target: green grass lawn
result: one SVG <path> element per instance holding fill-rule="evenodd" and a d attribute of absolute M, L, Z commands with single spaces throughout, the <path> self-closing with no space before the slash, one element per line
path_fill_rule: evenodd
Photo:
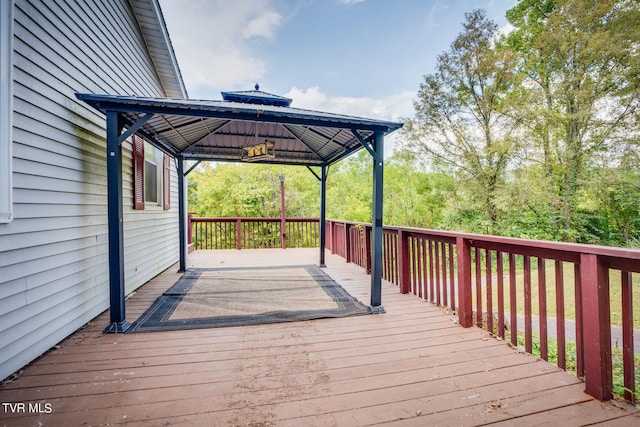
<path fill-rule="evenodd" d="M 623 359 L 622 350 L 619 346 L 612 347 L 612 363 L 613 391 L 616 396 L 623 397 L 625 392 L 624 381 Z M 575 375 L 577 371 L 576 343 L 572 341 L 565 342 L 566 366 L 566 370 Z M 635 395 L 636 402 L 640 401 L 640 390 L 637 389 L 640 384 L 640 354 L 636 354 L 634 358 L 635 373 L 634 371 L 636 388 Z M 557 365 L 558 361 L 558 348 L 556 340 L 550 340 L 548 347 L 548 362 Z M 533 355 L 540 357 L 540 342 L 539 335 L 534 333 L 533 336 Z M 518 334 L 518 346 L 524 348 L 525 342 L 525 337 L 523 331 Z"/>
<path fill-rule="evenodd" d="M 621 275 L 620 271 L 610 270 L 610 291 L 611 325 L 622 326 L 622 298 Z M 574 265 L 570 263 L 563 263 L 563 286 L 565 319 L 575 320 L 575 308 Z M 546 296 L 546 308 L 548 317 L 556 317 L 556 296 L 555 261 L 546 260 L 545 265 L 545 281 L 544 292 Z M 519 315 L 524 315 L 525 310 L 524 285 L 524 273 L 522 257 L 517 258 L 516 291 L 517 311 Z M 531 288 L 532 314 L 539 315 L 540 311 L 539 301 L 540 289 L 538 282 L 538 260 L 532 257 L 531 268 Z M 633 323 L 636 328 L 640 326 L 640 274 L 633 273 L 632 278 Z M 505 314 L 510 311 L 510 292 L 508 259 L 505 259 L 503 269 Z M 492 271 L 493 275 L 492 279 L 493 311 L 497 311 L 497 283 L 495 259 L 493 259 Z M 475 277 L 472 278 L 473 300 L 475 305 Z M 483 289 L 483 306 L 486 310 L 486 291 Z M 485 273 L 483 260 L 482 276 L 484 280 Z"/>

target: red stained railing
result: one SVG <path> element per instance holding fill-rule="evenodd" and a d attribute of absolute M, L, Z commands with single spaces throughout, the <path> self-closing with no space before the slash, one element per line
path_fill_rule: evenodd
<path fill-rule="evenodd" d="M 195 250 L 218 249 L 246 249 L 281 248 L 283 240 L 288 248 L 319 247 L 319 219 L 307 218 L 287 218 L 283 230 L 281 218 L 197 218 L 189 215 L 188 239 L 189 243 L 193 243 Z"/>
<path fill-rule="evenodd" d="M 640 251 L 627 249 L 499 237 L 399 227 L 383 227 L 383 278 L 397 285 L 402 293 L 410 293 L 456 312 L 461 325 L 467 328 L 475 324 L 516 345 L 523 345 L 526 352 L 539 354 L 542 359 L 555 363 L 564 370 L 570 368 L 585 380 L 586 392 L 601 400 L 611 399 L 613 390 L 612 331 L 620 332 L 622 343 L 623 396 L 634 403 L 636 394 L 632 284 L 632 273 L 640 273 Z M 327 224 L 327 249 L 371 271 L 371 228 L 369 224 L 329 220 Z M 611 325 L 611 304 L 620 309 L 621 327 Z M 611 300 L 611 289 L 615 283 L 620 300 Z"/>
<path fill-rule="evenodd" d="M 382 277 L 397 285 L 401 293 L 410 293 L 456 313 L 460 324 L 465 327 L 476 325 L 562 368 L 571 370 L 585 380 L 587 393 L 601 400 L 611 399 L 613 387 L 612 336 L 614 329 L 622 342 L 621 349 L 615 348 L 615 355 L 621 354 L 622 379 L 624 398 L 634 403 L 637 389 L 634 358 L 633 273 L 640 273 L 640 251 L 625 249 L 398 227 L 383 227 Z M 280 248 L 283 236 L 287 247 L 319 247 L 318 219 L 287 219 L 284 231 L 279 218 L 190 218 L 189 237 L 196 249 Z M 327 220 L 326 248 L 371 272 L 371 224 Z M 611 305 L 620 313 L 621 325 L 611 325 Z"/>

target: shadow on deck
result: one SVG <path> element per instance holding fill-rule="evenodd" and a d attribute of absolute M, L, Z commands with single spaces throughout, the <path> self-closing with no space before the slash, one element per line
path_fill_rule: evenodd
<path fill-rule="evenodd" d="M 507 425 L 584 424 L 640 425 L 640 414 L 631 406 L 622 402 L 599 402 L 583 392 L 584 384 L 576 377 L 507 345 L 479 329 L 458 327 L 456 318 L 411 295 L 401 295 L 396 286 L 383 282 L 383 304 L 386 314 L 252 326 L 122 335 L 105 335 L 101 332 L 108 320 L 108 311 L 25 369 L 21 377 L 0 388 L 1 402 L 25 403 L 25 413 L 14 413 L 3 403 L 0 425 L 107 425 L 123 423 L 143 425 L 359 426 L 384 424 L 404 426 L 501 424 Z M 317 262 L 317 249 L 198 251 L 189 254 L 188 267 L 213 267 L 303 265 Z M 326 273 L 365 304 L 369 301 L 370 279 L 362 269 L 328 253 Z M 141 288 L 127 302 L 127 317 L 130 322 L 142 314 L 158 296 L 180 277 L 173 267 Z"/>

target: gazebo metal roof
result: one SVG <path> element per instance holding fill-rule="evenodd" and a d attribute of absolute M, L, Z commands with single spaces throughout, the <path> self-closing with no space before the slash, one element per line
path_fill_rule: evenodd
<path fill-rule="evenodd" d="M 369 149 L 375 133 L 387 134 L 401 128 L 400 123 L 302 109 L 290 107 L 290 99 L 256 90 L 240 92 L 223 92 L 223 100 L 200 100 L 93 94 L 76 94 L 77 97 L 102 112 L 112 111 L 120 113 L 125 127 L 130 128 L 140 121 L 144 121 L 135 132 L 165 152 L 175 157 L 181 156 L 186 160 L 241 161 L 242 149 L 268 140 L 275 143 L 275 159 L 265 160 L 270 163 L 316 166 L 332 164 L 365 147 Z"/>
<path fill-rule="evenodd" d="M 373 167 L 371 299 L 371 312 L 384 312 L 381 303 L 383 167 L 384 151 L 384 136 L 400 128 L 401 123 L 293 108 L 290 99 L 260 91 L 257 85 L 254 91 L 223 92 L 223 101 L 216 101 L 77 93 L 76 97 L 106 114 L 107 181 L 111 325 L 104 332 L 124 332 L 130 326 L 125 317 L 123 221 L 122 143 L 134 133 L 176 158 L 178 177 L 178 195 L 180 254 L 180 272 L 186 269 L 186 206 L 184 175 L 184 160 L 241 161 L 248 147 L 268 146 L 271 151 L 265 156 L 248 156 L 251 160 L 266 163 L 320 166 L 321 199 L 320 216 L 320 265 L 324 265 L 326 193 L 327 170 L 330 165 L 363 148 L 371 154 Z"/>

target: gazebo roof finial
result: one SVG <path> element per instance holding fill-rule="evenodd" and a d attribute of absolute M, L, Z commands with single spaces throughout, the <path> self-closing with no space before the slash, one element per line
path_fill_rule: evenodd
<path fill-rule="evenodd" d="M 269 105 L 283 107 L 289 107 L 293 99 L 260 91 L 260 87 L 257 82 L 254 87 L 255 91 L 243 91 L 221 92 L 224 101 L 254 104 Z"/>

